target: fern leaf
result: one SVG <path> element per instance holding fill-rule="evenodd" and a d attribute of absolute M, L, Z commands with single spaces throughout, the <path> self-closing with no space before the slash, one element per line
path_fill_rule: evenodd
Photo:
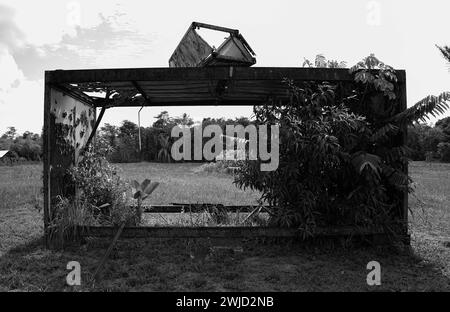
<path fill-rule="evenodd" d="M 390 184 L 397 188 L 397 189 L 402 190 L 408 189 L 411 179 L 407 174 L 391 167 L 383 164 L 382 168 L 382 172 L 385 177 L 386 177 Z"/>
<path fill-rule="evenodd" d="M 398 161 L 406 161 L 408 156 L 412 154 L 412 150 L 408 147 L 405 145 L 404 145 L 396 147 L 390 148 L 384 150 L 381 155 L 384 160 L 388 163 L 392 163 Z"/>
<path fill-rule="evenodd" d="M 429 115 L 435 117 L 438 115 L 442 114 L 450 107 L 448 102 L 450 101 L 450 92 L 442 92 L 439 96 L 435 96 L 431 95 L 426 97 L 417 103 L 413 106 L 398 114 L 392 117 L 389 121 L 391 122 L 398 123 L 404 125 L 408 125 L 418 121 L 426 122 L 430 118 Z"/>

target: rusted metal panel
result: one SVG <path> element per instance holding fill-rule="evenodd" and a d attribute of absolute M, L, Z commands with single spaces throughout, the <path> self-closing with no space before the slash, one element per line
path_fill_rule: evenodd
<path fill-rule="evenodd" d="M 190 28 L 184 36 L 172 55 L 169 61 L 169 67 L 196 67 L 206 58 L 212 53 L 213 49 L 193 28 Z"/>
<path fill-rule="evenodd" d="M 256 60 L 245 47 L 243 43 L 236 37 L 232 36 L 228 37 L 225 41 L 217 50 L 210 54 L 207 58 L 203 60 L 199 66 L 250 66 L 255 64 Z"/>
<path fill-rule="evenodd" d="M 59 144 L 67 144 L 67 149 L 69 146 L 73 148 L 73 155 L 66 154 L 69 157 L 73 157 L 72 162 L 77 163 L 79 160 L 80 152 L 86 144 L 95 124 L 95 108 L 91 107 L 69 95 L 52 88 L 51 91 L 51 102 L 50 111 L 55 124 L 59 126 L 63 133 L 54 133 L 57 135 L 63 135 L 61 139 L 65 140 Z M 60 150 L 59 152 L 64 152 Z"/>
<path fill-rule="evenodd" d="M 251 55 L 246 49 L 242 42 L 237 38 L 233 36 L 230 36 L 218 49 L 217 54 L 237 59 L 242 59 L 245 61 L 249 62 L 253 62 L 253 58 L 254 59 Z"/>

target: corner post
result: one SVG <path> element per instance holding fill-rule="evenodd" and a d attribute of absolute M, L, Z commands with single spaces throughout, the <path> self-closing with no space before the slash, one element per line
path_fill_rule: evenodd
<path fill-rule="evenodd" d="M 44 243 L 46 248 L 49 248 L 50 243 L 49 232 L 49 228 L 51 212 L 51 198 L 50 191 L 51 187 L 50 185 L 51 181 L 50 176 L 51 150 L 50 137 L 51 133 L 50 124 L 50 113 L 51 102 L 50 104 L 51 96 L 51 88 L 49 78 L 50 73 L 47 71 L 45 72 L 44 97 L 44 117 L 43 140 L 43 189 L 44 205 L 43 209 L 44 215 Z"/>
<path fill-rule="evenodd" d="M 408 211 L 409 213 L 408 206 L 408 190 L 406 189 L 403 193 L 401 212 L 402 214 L 401 216 L 403 225 L 402 234 L 406 236 L 408 235 Z M 407 108 L 407 98 L 406 77 L 406 73 L 403 71 L 404 76 L 400 85 L 401 101 L 400 105 L 401 107 L 401 111 L 405 111 Z M 408 135 L 407 125 L 404 125 L 401 130 L 402 130 L 402 144 L 406 144 Z M 408 161 L 405 161 L 403 170 L 406 175 L 408 175 Z"/>

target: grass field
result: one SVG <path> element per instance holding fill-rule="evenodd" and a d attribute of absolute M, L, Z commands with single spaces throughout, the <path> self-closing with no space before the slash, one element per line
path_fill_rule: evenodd
<path fill-rule="evenodd" d="M 106 265 L 99 281 L 95 285 L 88 281 L 109 244 L 109 240 L 91 239 L 81 247 L 71 247 L 63 251 L 49 251 L 42 248 L 42 212 L 35 208 L 41 204 L 40 194 L 42 167 L 38 165 L 25 165 L 0 168 L 0 291 L 83 291 L 87 290 L 150 291 L 365 291 L 383 290 L 392 291 L 450 291 L 450 164 L 414 162 L 409 169 L 415 183 L 416 194 L 410 196 L 412 248 L 389 247 L 355 248 L 333 245 L 307 246 L 291 243 L 273 243 L 249 241 L 236 242 L 243 246 L 243 253 L 224 255 L 219 253 L 203 259 L 189 257 L 191 253 L 201 252 L 202 248 L 212 242 L 187 240 L 120 240 Z M 197 164 L 170 165 L 141 163 L 120 165 L 124 178 L 141 180 L 150 178 L 161 183 L 150 202 L 154 204 L 167 204 L 175 202 L 200 202 L 234 204 L 254 204 L 258 197 L 257 193 L 240 191 L 232 185 L 230 176 L 219 174 L 196 173 Z M 380 262 L 382 271 L 382 286 L 370 287 L 366 285 L 366 264 L 374 259 Z M 82 269 L 82 285 L 75 288 L 66 286 L 66 266 L 69 261 L 79 261 Z"/>

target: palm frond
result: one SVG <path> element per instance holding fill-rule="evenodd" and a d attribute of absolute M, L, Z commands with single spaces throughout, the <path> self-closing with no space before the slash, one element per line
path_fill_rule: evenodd
<path fill-rule="evenodd" d="M 408 175 L 403 172 L 399 170 L 386 165 L 382 165 L 382 172 L 385 177 L 386 177 L 390 184 L 400 190 L 408 190 L 411 179 Z"/>
<path fill-rule="evenodd" d="M 391 164 L 398 161 L 407 161 L 409 156 L 412 154 L 412 149 L 405 145 L 389 148 L 384 148 L 381 152 L 380 150 L 380 155 L 386 162 Z"/>
<path fill-rule="evenodd" d="M 390 135 L 395 134 L 399 129 L 400 128 L 390 123 L 387 123 L 387 124 L 376 130 L 376 132 L 370 137 L 370 141 L 373 142 L 377 142 L 381 140 L 389 139 L 390 137 Z"/>
<path fill-rule="evenodd" d="M 437 96 L 432 95 L 428 96 L 421 100 L 413 106 L 398 114 L 392 117 L 389 121 L 403 125 L 409 125 L 415 122 L 419 121 L 426 122 L 430 119 L 430 115 L 434 117 L 438 115 L 442 114 L 450 107 L 448 102 L 450 101 L 450 92 L 444 92 Z"/>
<path fill-rule="evenodd" d="M 441 47 L 437 45 L 436 46 L 440 51 L 444 58 L 450 63 L 450 48 L 449 46 L 445 46 Z"/>

